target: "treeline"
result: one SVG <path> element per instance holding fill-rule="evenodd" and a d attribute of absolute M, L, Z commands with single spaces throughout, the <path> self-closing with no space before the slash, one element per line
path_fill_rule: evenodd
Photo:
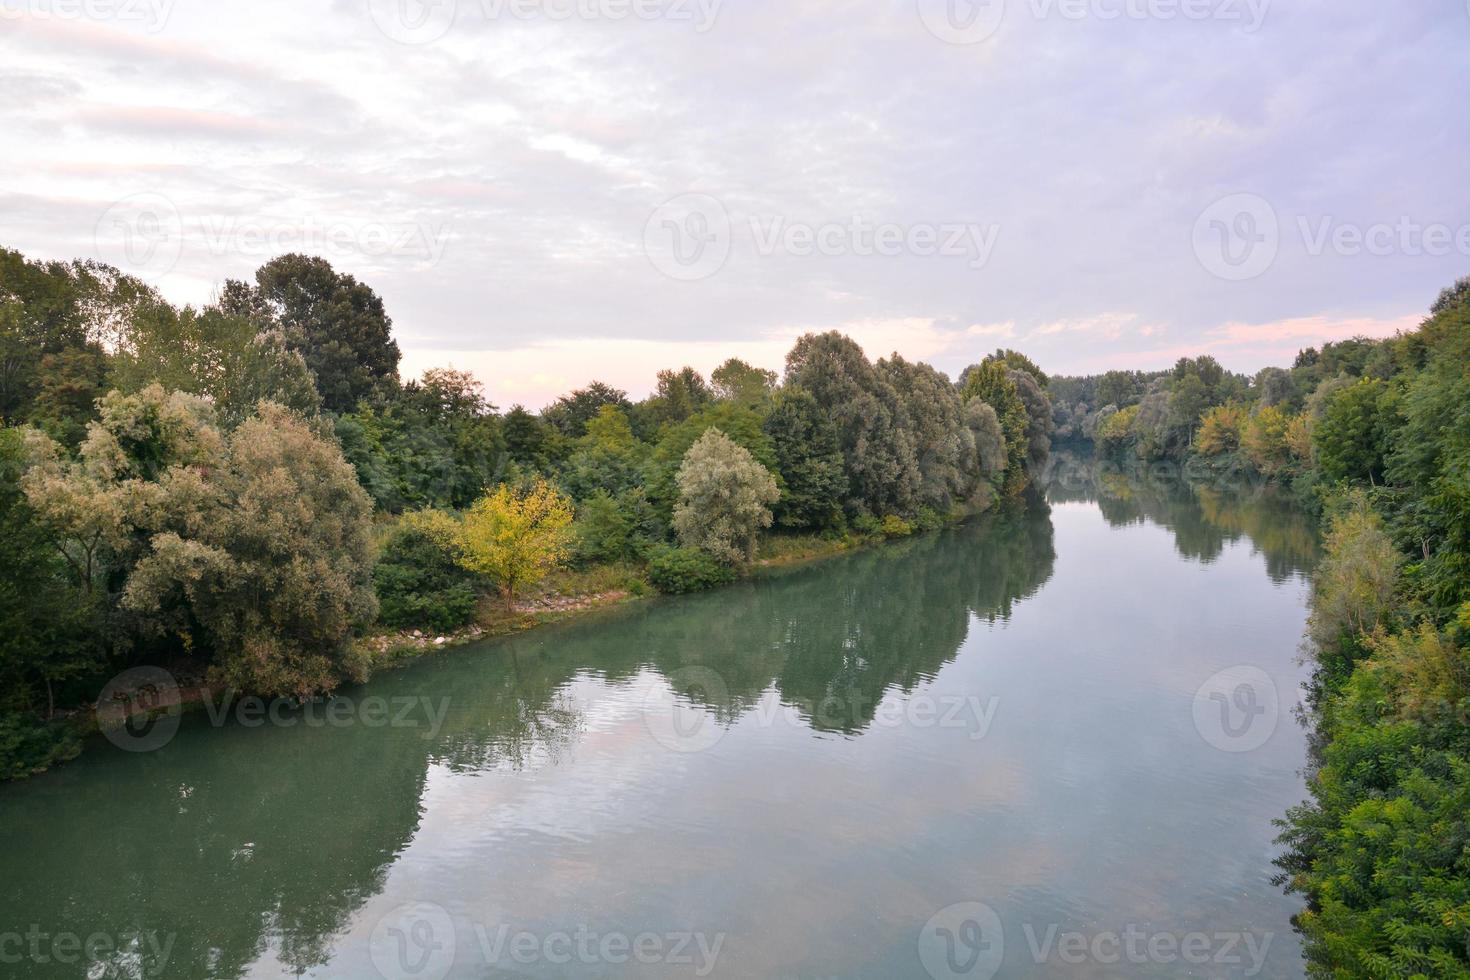
<path fill-rule="evenodd" d="M 445 368 L 403 381 L 391 320 L 375 291 L 316 257 L 285 255 L 260 268 L 251 282 L 228 281 L 207 308 L 176 308 L 145 284 L 95 262 L 43 263 L 0 249 L 0 543 L 6 575 L 0 590 L 0 775 L 19 776 L 76 751 L 74 726 L 53 722 L 58 710 L 90 700 L 107 677 L 138 664 L 193 665 L 212 682 L 259 694 L 307 697 L 368 674 L 373 658 L 356 638 L 382 629 L 446 631 L 514 613 L 517 596 L 553 575 L 609 568 L 631 587 L 686 592 L 732 580 L 772 540 L 846 542 L 855 537 L 905 535 L 1021 494 L 1046 458 L 1053 423 L 1044 374 L 1020 353 L 999 350 L 953 381 L 932 367 L 893 356 L 872 363 L 856 343 L 837 333 L 804 336 L 787 356 L 784 378 L 732 358 L 706 378 L 690 368 L 658 372 L 656 393 L 640 401 L 596 381 L 537 413 L 517 405 L 501 413 L 470 374 Z"/>
<path fill-rule="evenodd" d="M 1244 471 L 1294 488 L 1305 503 L 1321 499 L 1316 489 L 1344 480 L 1383 482 L 1383 432 L 1373 429 L 1393 410 L 1379 401 L 1390 396 L 1390 381 L 1408 366 L 1400 359 L 1415 355 L 1398 344 L 1359 338 L 1302 350 L 1291 369 L 1268 367 L 1251 377 L 1230 372 L 1209 356 L 1181 359 L 1172 370 L 1152 373 L 1113 371 L 1098 376 L 1055 378 L 1051 386 L 1058 442 L 1086 445 L 1113 459 L 1196 461 L 1216 470 Z"/>
<path fill-rule="evenodd" d="M 1196 473 L 1246 473 L 1288 489 L 1325 518 L 1325 557 L 1315 575 L 1308 641 L 1315 662 L 1312 704 L 1316 733 L 1310 800 L 1282 821 L 1281 883 L 1305 896 L 1307 907 L 1298 920 L 1312 977 L 1470 977 L 1470 561 L 1470 282 L 1467 278 L 1441 294 L 1420 329 L 1387 340 L 1355 339 L 1302 351 L 1290 369 L 1268 368 L 1249 378 L 1229 373 L 1209 358 L 1181 360 L 1172 371 L 1052 379 L 1058 442 L 1089 444 L 1118 460 L 1189 462 Z"/>

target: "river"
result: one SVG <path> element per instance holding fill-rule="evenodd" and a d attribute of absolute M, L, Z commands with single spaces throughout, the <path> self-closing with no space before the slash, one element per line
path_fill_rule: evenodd
<path fill-rule="evenodd" d="M 1306 519 L 1277 502 L 1084 473 L 1018 511 L 687 598 L 654 600 L 423 660 L 305 711 L 266 711 L 248 701 L 189 716 L 160 749 L 131 753 L 105 743 L 45 776 L 0 788 L 5 888 L 0 896 L 0 976 L 315 977 L 707 976 L 724 977 L 1302 977 L 1291 917 L 1299 902 L 1272 884 L 1273 820 L 1302 798 L 1307 736 L 1293 715 L 1307 671 L 1296 661 L 1316 544 Z"/>

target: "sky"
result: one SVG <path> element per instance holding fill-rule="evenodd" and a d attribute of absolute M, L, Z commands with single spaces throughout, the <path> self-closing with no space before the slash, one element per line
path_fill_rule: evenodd
<path fill-rule="evenodd" d="M 952 374 L 1000 346 L 1023 350 L 1052 374 L 1169 366 L 1177 357 L 1209 352 L 1235 371 L 1288 362 L 1303 345 L 1414 328 L 1439 291 L 1470 271 L 1470 0 L 612 0 L 0 0 L 0 244 L 42 259 L 99 258 L 151 281 L 174 302 L 201 304 L 278 253 L 319 253 L 384 296 L 408 375 L 445 364 L 476 372 L 495 404 L 539 406 L 596 378 L 642 396 L 661 367 L 711 369 L 731 355 L 778 370 L 794 338 L 810 330 L 844 330 L 874 358 L 896 351 Z"/>

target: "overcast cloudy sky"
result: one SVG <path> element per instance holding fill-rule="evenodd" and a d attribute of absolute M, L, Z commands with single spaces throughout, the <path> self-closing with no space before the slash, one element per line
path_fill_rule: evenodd
<path fill-rule="evenodd" d="M 876 357 L 895 350 L 954 372 L 997 345 L 1020 347 L 1053 372 L 1164 366 L 1181 354 L 1207 350 L 1235 369 L 1255 369 L 1322 339 L 1413 326 L 1439 289 L 1470 270 L 1470 7 L 1452 0 L 882 0 L 0 0 L 0 243 L 43 258 L 99 257 L 154 280 L 171 299 L 198 303 L 280 251 L 316 251 L 371 284 L 386 299 L 410 374 L 443 362 L 477 371 L 497 403 L 537 405 L 596 376 L 642 394 L 658 368 L 692 364 L 705 372 L 731 353 L 776 368 L 793 337 L 809 329 L 845 329 Z"/>

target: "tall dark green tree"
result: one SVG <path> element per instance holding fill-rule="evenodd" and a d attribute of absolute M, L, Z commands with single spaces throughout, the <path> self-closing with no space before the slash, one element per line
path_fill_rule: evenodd
<path fill-rule="evenodd" d="M 764 430 L 771 440 L 777 471 L 785 485 L 785 490 L 773 509 L 778 526 L 794 530 L 826 530 L 840 526 L 843 516 L 842 509 L 846 483 L 841 449 L 836 428 L 812 395 L 803 388 L 787 384 L 776 396 L 771 413 L 764 422 Z"/>
<path fill-rule="evenodd" d="M 786 382 L 806 389 L 836 426 L 848 482 L 845 509 L 854 514 L 898 514 L 911 512 L 917 505 L 921 475 L 904 405 L 895 387 L 869 362 L 858 343 L 836 332 L 803 335 L 787 355 Z"/>
<path fill-rule="evenodd" d="M 391 321 L 378 294 L 349 274 L 339 273 L 324 258 L 288 253 L 257 269 L 254 288 L 236 281 L 228 282 L 219 301 L 223 312 L 255 317 L 263 329 L 282 329 L 288 348 L 299 351 L 314 375 L 325 408 L 338 413 L 352 410 L 359 401 L 385 385 L 395 384 L 401 353 L 391 334 Z"/>

